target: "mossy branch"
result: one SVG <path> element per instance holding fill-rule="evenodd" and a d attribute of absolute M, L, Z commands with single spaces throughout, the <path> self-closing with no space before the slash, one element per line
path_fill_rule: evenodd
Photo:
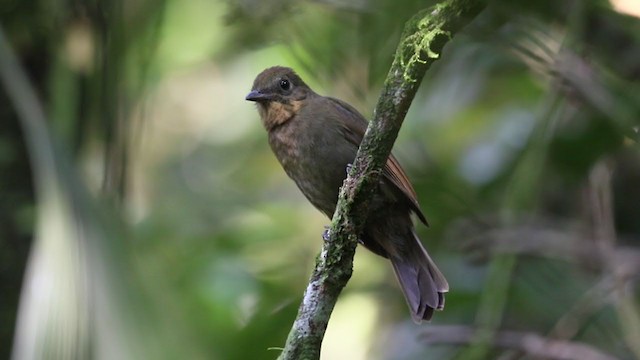
<path fill-rule="evenodd" d="M 406 114 L 427 69 L 438 59 L 442 49 L 457 31 L 470 22 L 482 10 L 484 3 L 479 0 L 446 0 L 417 14 L 407 22 L 377 104 L 373 118 L 368 127 L 351 170 L 343 184 L 327 238 L 316 261 L 316 266 L 310 280 L 297 316 L 279 360 L 297 359 L 319 359 L 321 346 L 327 325 L 339 294 L 352 275 L 353 259 L 358 237 L 364 225 L 368 211 L 368 201 L 377 190 L 380 173 L 390 153 Z"/>

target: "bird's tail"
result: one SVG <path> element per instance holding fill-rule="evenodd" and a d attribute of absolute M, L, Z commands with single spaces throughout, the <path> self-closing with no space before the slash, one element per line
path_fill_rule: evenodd
<path fill-rule="evenodd" d="M 448 292 L 449 288 L 448 282 L 430 257 L 417 236 L 414 232 L 415 245 L 410 257 L 400 258 L 390 258 L 396 275 L 400 284 L 411 312 L 413 319 L 416 323 L 421 323 L 422 320 L 430 320 L 433 314 L 434 310 L 443 310 L 445 301 L 444 293 Z"/>

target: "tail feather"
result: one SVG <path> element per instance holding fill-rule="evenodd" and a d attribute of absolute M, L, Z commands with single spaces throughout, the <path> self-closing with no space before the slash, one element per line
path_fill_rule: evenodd
<path fill-rule="evenodd" d="M 410 258 L 398 258 L 392 257 L 391 260 L 395 273 L 398 279 L 415 322 L 419 323 L 423 320 L 430 320 L 433 315 L 434 310 L 443 310 L 445 301 L 443 293 L 448 292 L 449 288 L 447 281 L 430 257 L 415 234 L 414 235 L 417 247 Z"/>

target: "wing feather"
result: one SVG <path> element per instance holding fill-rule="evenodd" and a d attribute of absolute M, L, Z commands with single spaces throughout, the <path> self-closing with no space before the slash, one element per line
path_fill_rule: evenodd
<path fill-rule="evenodd" d="M 417 201 L 417 195 L 411 183 L 396 158 L 391 154 L 387 160 L 383 170 L 384 179 L 391 184 L 402 193 L 404 197 L 409 203 L 412 209 L 424 224 L 428 225 L 427 221 Z M 354 108 L 345 102 L 335 98 L 327 97 L 336 107 L 343 116 L 345 120 L 343 124 L 346 138 L 357 146 L 360 145 L 368 124 L 364 117 Z"/>

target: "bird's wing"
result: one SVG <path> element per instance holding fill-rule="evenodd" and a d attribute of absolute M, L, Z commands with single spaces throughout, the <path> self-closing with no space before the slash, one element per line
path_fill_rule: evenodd
<path fill-rule="evenodd" d="M 424 224 L 428 225 L 427 221 L 417 201 L 417 195 L 411 183 L 396 158 L 391 153 L 383 169 L 383 173 L 384 179 L 391 183 L 397 189 L 401 192 L 409 203 L 412 209 Z M 338 99 L 327 97 L 343 116 L 341 117 L 345 120 L 343 124 L 346 138 L 357 146 L 359 146 L 364 136 L 367 126 L 367 121 L 357 110 L 347 103 Z"/>

